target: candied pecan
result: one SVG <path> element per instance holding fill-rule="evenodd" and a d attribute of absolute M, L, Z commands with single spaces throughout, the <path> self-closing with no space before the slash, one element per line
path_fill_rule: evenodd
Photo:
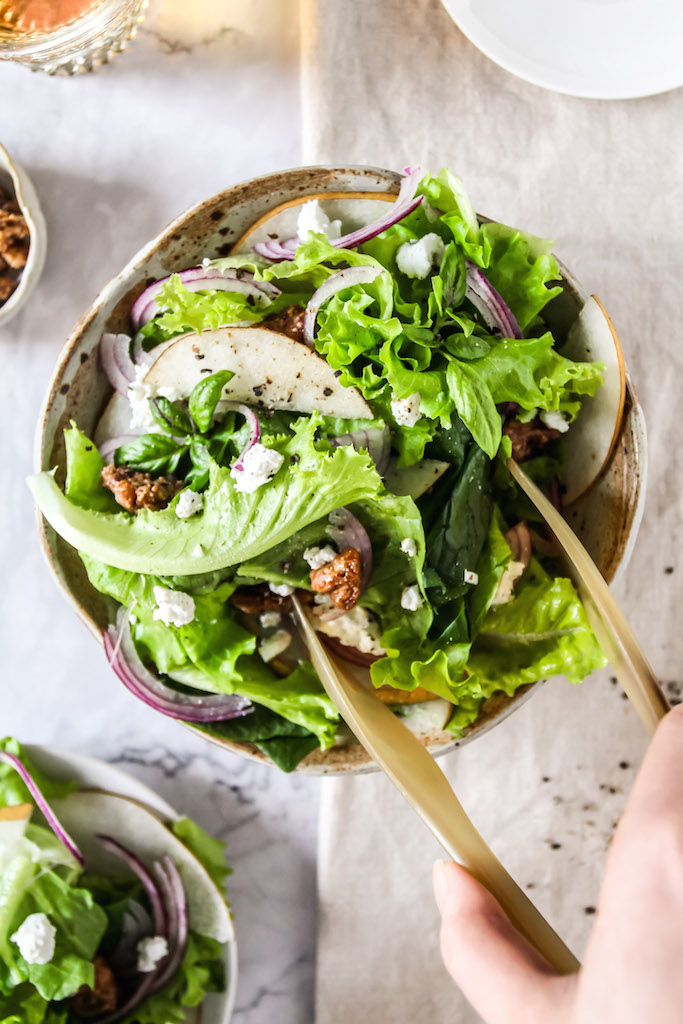
<path fill-rule="evenodd" d="M 21 209 L 16 199 L 8 194 L 8 193 L 0 187 L 0 210 L 4 210 L 13 213 L 20 213 Z"/>
<path fill-rule="evenodd" d="M 545 426 L 537 419 L 527 423 L 521 423 L 516 420 L 508 420 L 503 427 L 503 433 L 510 437 L 512 445 L 512 455 L 515 460 L 522 461 L 542 452 L 549 443 L 560 437 L 560 431 Z"/>
<path fill-rule="evenodd" d="M 350 610 L 357 602 L 360 595 L 361 563 L 359 550 L 349 547 L 335 557 L 333 561 L 317 569 L 311 571 L 310 576 L 312 588 L 316 592 L 328 594 L 333 604 L 338 608 L 344 611 Z"/>
<path fill-rule="evenodd" d="M 87 1019 L 94 1018 L 106 1013 L 111 1013 L 117 1009 L 119 993 L 117 984 L 113 973 L 103 957 L 99 956 L 94 959 L 95 978 L 93 987 L 85 985 L 80 988 L 77 994 L 67 1000 L 70 1008 L 77 1016 Z"/>
<path fill-rule="evenodd" d="M 123 466 L 119 467 L 111 464 L 104 467 L 101 474 L 103 484 L 113 493 L 116 500 L 121 506 L 132 513 L 144 508 L 151 511 L 157 511 L 165 508 L 177 493 L 185 487 L 185 482 L 176 480 L 173 476 L 153 478 L 151 474 L 137 471 Z"/>
<path fill-rule="evenodd" d="M 305 308 L 295 305 L 287 306 L 281 313 L 266 318 L 255 326 L 264 327 L 286 335 L 296 341 L 303 341 L 303 333 Z"/>
<path fill-rule="evenodd" d="M 28 226 L 20 212 L 16 212 L 3 206 L 0 210 L 0 254 L 9 266 L 16 270 L 24 267 L 27 260 L 30 240 Z"/>
<path fill-rule="evenodd" d="M 4 302 L 11 296 L 18 284 L 18 280 L 0 273 L 0 303 Z"/>

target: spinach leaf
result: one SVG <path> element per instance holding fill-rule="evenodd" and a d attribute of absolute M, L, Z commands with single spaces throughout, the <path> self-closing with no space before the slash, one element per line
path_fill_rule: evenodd
<path fill-rule="evenodd" d="M 155 420 L 166 433 L 176 436 L 187 436 L 194 433 L 194 427 L 189 415 L 165 397 L 158 396 L 149 400 L 150 411 Z"/>
<path fill-rule="evenodd" d="M 240 718 L 198 727 L 203 731 L 219 737 L 239 742 L 254 742 L 282 771 L 291 772 L 303 757 L 319 745 L 317 737 L 302 726 L 288 721 L 272 711 L 262 706 L 256 705 L 253 712 Z"/>
<path fill-rule="evenodd" d="M 465 460 L 466 454 L 472 440 L 470 432 L 457 414 L 453 413 L 451 417 L 451 424 L 446 428 L 441 428 L 437 430 L 425 450 L 426 457 L 449 462 L 459 471 Z"/>
<path fill-rule="evenodd" d="M 231 380 L 234 375 L 233 371 L 225 370 L 210 375 L 198 383 L 190 394 L 188 403 L 189 413 L 201 433 L 206 433 L 211 425 L 217 404 L 220 399 L 224 386 Z"/>
<path fill-rule="evenodd" d="M 153 434 L 145 434 L 118 449 L 115 454 L 116 465 L 122 465 L 145 472 L 156 473 L 174 473 L 182 457 L 188 450 L 188 445 L 183 443 L 179 444 L 174 438 L 167 435 Z"/>
<path fill-rule="evenodd" d="M 431 501 L 432 509 L 441 509 L 435 516 L 427 537 L 426 562 L 438 573 L 443 585 L 443 596 L 440 601 L 438 593 L 429 595 L 432 604 L 440 604 L 466 593 L 469 585 L 464 582 L 464 570 L 473 570 L 481 554 L 488 531 L 492 508 L 491 486 L 490 481 L 491 465 L 484 452 L 472 445 L 462 470 L 445 502 L 444 487 L 434 489 L 437 493 Z M 452 481 L 452 474 L 447 474 L 448 481 Z"/>

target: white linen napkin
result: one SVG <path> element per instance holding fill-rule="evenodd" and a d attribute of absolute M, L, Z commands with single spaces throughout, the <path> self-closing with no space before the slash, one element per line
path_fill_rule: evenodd
<path fill-rule="evenodd" d="M 556 240 L 556 251 L 589 291 L 597 293 L 614 319 L 648 421 L 650 444 L 648 503 L 636 551 L 616 593 L 673 699 L 680 694 L 683 635 L 679 627 L 682 565 L 679 554 L 683 519 L 680 390 L 683 353 L 680 313 L 683 266 L 683 90 L 639 101 L 601 102 L 560 96 L 520 81 L 485 58 L 461 34 L 437 0 L 304 0 L 302 14 L 304 44 L 302 81 L 305 162 L 334 164 L 365 163 L 400 169 L 409 164 L 435 170 L 446 164 L 462 177 L 477 211 Z M 474 821 L 512 873 L 580 956 L 593 920 L 606 849 L 647 743 L 641 726 L 606 669 L 577 688 L 559 680 L 549 683 L 503 725 L 440 762 Z M 443 853 L 383 776 L 325 779 L 320 820 L 317 1024 L 454 1022 L 464 1024 L 478 1019 L 445 973 L 438 954 L 438 918 L 431 892 L 431 863 Z"/>

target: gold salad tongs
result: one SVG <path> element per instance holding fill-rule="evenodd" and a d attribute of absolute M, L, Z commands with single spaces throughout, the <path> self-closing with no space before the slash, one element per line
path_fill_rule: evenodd
<path fill-rule="evenodd" d="M 566 974 L 576 972 L 581 965 L 491 851 L 467 815 L 438 764 L 414 734 L 371 691 L 347 677 L 327 653 L 297 597 L 292 597 L 294 613 L 314 666 L 325 689 L 360 742 L 433 833 L 450 857 L 460 863 L 495 896 L 511 920 L 556 970 Z M 563 553 L 569 574 L 578 589 L 589 619 L 604 652 L 650 735 L 669 707 L 652 670 L 600 572 L 572 530 L 517 463 L 510 459 L 507 464 L 510 472 L 544 518 Z"/>

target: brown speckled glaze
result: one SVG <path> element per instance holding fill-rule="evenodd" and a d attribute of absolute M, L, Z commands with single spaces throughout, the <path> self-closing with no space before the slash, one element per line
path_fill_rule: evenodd
<path fill-rule="evenodd" d="M 303 194 L 346 191 L 398 192 L 399 174 L 371 167 L 310 167 L 275 173 L 233 187 L 197 205 L 181 215 L 156 237 L 106 286 L 76 326 L 63 349 L 48 389 L 38 433 L 36 459 L 39 469 L 57 468 L 64 474 L 63 429 L 73 418 L 86 433 L 92 432 L 111 390 L 98 364 L 96 348 L 103 330 L 129 332 L 128 315 L 133 301 L 150 282 L 173 271 L 197 264 L 206 256 L 225 255 L 246 229 L 265 213 L 284 202 Z M 596 484 L 566 511 L 566 516 L 610 583 L 628 559 L 642 513 L 646 464 L 644 423 L 633 387 L 628 380 L 626 405 L 618 441 L 608 463 Z M 55 535 L 41 517 L 39 526 L 44 552 L 60 588 L 86 626 L 101 643 L 101 629 L 109 622 L 111 609 L 107 600 L 90 586 L 76 551 Z M 478 720 L 458 742 L 447 732 L 434 732 L 420 737 L 433 754 L 440 754 L 472 740 L 495 726 L 530 696 L 540 683 L 520 689 L 513 697 L 498 694 L 486 701 Z M 325 752 L 316 751 L 306 757 L 296 770 L 311 774 L 376 771 L 361 745 L 353 742 Z M 563 292 L 547 306 L 547 317 L 560 342 L 588 296 L 563 266 Z M 267 758 L 252 744 L 239 744 L 208 737 L 214 743 L 251 759 L 267 762 Z"/>

